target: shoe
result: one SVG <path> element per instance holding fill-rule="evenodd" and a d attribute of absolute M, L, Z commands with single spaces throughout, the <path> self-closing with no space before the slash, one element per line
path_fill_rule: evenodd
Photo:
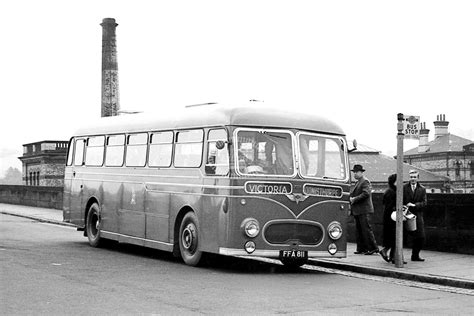
<path fill-rule="evenodd" d="M 355 251 L 354 254 L 364 254 L 367 252 L 365 251 Z"/>
<path fill-rule="evenodd" d="M 368 251 L 363 254 L 366 255 L 371 255 L 375 253 L 378 253 L 379 251 L 378 249 L 374 249 L 369 251 Z"/>
<path fill-rule="evenodd" d="M 395 260 L 393 258 L 390 262 L 393 264 L 395 264 Z M 407 264 L 407 262 L 405 261 L 403 261 L 403 264 Z"/>
<path fill-rule="evenodd" d="M 390 260 L 387 254 L 387 250 L 386 249 L 382 249 L 379 253 L 386 262 L 390 262 Z"/>
<path fill-rule="evenodd" d="M 424 262 L 425 260 L 425 259 L 418 257 L 411 257 L 411 261 L 413 261 Z"/>

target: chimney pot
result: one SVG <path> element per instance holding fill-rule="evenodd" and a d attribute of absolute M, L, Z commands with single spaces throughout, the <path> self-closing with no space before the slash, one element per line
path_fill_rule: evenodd
<path fill-rule="evenodd" d="M 426 122 L 422 122 L 421 124 L 421 128 L 419 136 L 419 141 L 418 152 L 421 153 L 427 152 L 429 149 L 428 141 L 429 135 L 429 129 L 426 129 Z"/>
<path fill-rule="evenodd" d="M 104 18 L 103 21 L 103 23 L 114 23 L 116 22 L 114 18 Z"/>
<path fill-rule="evenodd" d="M 443 136 L 449 134 L 448 128 L 449 122 L 447 121 L 446 120 L 445 114 L 441 114 L 437 116 L 437 121 L 434 122 L 435 130 L 435 139 L 441 136 Z"/>

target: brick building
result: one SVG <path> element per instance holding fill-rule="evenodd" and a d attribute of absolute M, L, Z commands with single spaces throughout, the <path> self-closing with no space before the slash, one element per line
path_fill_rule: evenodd
<path fill-rule="evenodd" d="M 19 157 L 22 162 L 22 179 L 23 185 L 38 186 L 64 186 L 64 174 L 66 159 L 68 145 L 68 141 L 42 141 L 23 145 L 23 156 Z"/>
<path fill-rule="evenodd" d="M 416 166 L 441 176 L 447 176 L 450 180 L 450 186 L 448 191 L 456 193 L 474 193 L 474 188 L 473 184 L 474 178 L 474 144 L 473 140 L 466 139 L 449 133 L 448 127 L 449 123 L 445 118 L 444 114 L 437 116 L 437 120 L 434 122 L 435 130 L 434 140 L 429 141 L 429 129 L 425 129 L 427 124 L 423 123 L 420 132 L 419 146 L 413 149 L 404 152 L 404 161 L 409 164 Z"/>

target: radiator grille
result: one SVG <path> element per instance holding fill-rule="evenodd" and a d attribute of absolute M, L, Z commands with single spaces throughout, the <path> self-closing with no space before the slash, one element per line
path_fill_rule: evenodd
<path fill-rule="evenodd" d="M 289 223 L 284 222 L 280 223 L 275 223 L 270 225 L 265 229 L 264 234 L 265 238 L 269 243 L 276 244 L 290 244 L 293 242 L 297 242 L 304 245 L 316 245 L 320 243 L 323 237 L 323 232 L 320 226 L 318 226 L 306 223 Z"/>

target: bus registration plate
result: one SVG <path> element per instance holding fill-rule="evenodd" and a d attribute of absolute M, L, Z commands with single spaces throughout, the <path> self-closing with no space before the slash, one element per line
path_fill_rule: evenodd
<path fill-rule="evenodd" d="M 280 250 L 280 259 L 307 259 L 308 257 L 308 253 L 307 251 L 297 250 Z"/>

